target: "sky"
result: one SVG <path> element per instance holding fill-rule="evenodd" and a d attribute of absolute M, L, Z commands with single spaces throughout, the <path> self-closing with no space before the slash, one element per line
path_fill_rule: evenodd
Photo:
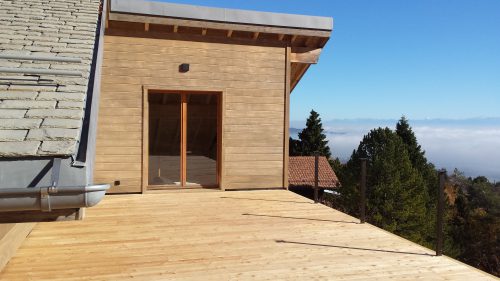
<path fill-rule="evenodd" d="M 334 31 L 317 64 L 311 67 L 292 94 L 290 116 L 292 133 L 303 127 L 311 109 L 320 113 L 334 156 L 346 160 L 357 146 L 362 138 L 370 129 L 381 126 L 393 127 L 402 114 L 409 118 L 418 139 L 429 159 L 439 168 L 453 169 L 458 168 L 470 176 L 486 175 L 493 180 L 500 181 L 500 0 L 312 0 L 172 0 L 168 2 L 218 7 L 334 17 Z"/>
<path fill-rule="evenodd" d="M 304 120 L 312 109 L 318 111 L 324 120 L 340 118 L 374 118 L 378 119 L 397 118 L 404 114 L 411 119 L 440 118 L 461 119 L 483 117 L 500 117 L 500 0 L 415 0 L 411 1 L 391 0 L 324 0 L 318 1 L 278 0 L 173 0 L 169 2 L 229 8 L 312 15 L 333 17 L 335 24 L 331 39 L 324 50 L 319 63 L 311 68 L 292 94 L 291 103 L 291 120 Z"/>

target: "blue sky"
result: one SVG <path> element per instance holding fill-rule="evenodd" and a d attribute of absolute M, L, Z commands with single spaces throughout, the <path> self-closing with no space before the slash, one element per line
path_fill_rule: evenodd
<path fill-rule="evenodd" d="M 318 111 L 324 120 L 349 118 L 397 118 L 404 114 L 411 119 L 440 118 L 462 119 L 480 117 L 500 117 L 500 1 L 496 0 L 415 0 L 411 1 L 393 0 L 325 0 L 319 1 L 277 0 L 173 0 L 169 2 L 221 7 L 325 16 L 334 17 L 335 26 L 332 38 L 325 49 L 318 65 L 312 66 L 292 95 L 291 104 L 291 120 L 305 120 L 312 108 Z"/>

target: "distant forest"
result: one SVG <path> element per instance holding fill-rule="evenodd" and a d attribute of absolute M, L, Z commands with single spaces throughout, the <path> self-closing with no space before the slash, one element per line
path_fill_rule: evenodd
<path fill-rule="evenodd" d="M 438 182 L 438 172 L 435 166 L 428 161 L 407 119 L 403 116 L 396 125 L 396 130 L 385 128 L 376 128 L 366 134 L 345 165 L 337 159 L 332 159 L 329 145 L 318 112 L 312 111 L 306 123 L 306 128 L 299 132 L 299 139 L 290 138 L 290 156 L 300 155 L 307 156 L 318 154 L 328 158 L 341 183 L 335 195 L 325 194 L 324 203 L 354 216 L 358 216 L 359 208 L 359 185 L 361 158 L 367 158 L 367 195 L 366 217 L 368 222 L 426 247 L 434 249 L 436 238 L 435 234 Z M 446 205 L 444 254 L 500 277 L 500 183 L 493 183 L 483 176 L 474 178 L 466 177 L 460 171 L 456 170 L 447 175 L 445 187 Z"/>

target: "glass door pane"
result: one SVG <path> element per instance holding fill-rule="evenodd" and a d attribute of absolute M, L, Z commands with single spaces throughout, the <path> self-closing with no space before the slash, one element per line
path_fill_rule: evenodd
<path fill-rule="evenodd" d="M 187 94 L 185 100 L 187 103 L 187 135 L 186 139 L 187 144 L 186 151 L 186 186 L 198 185 L 203 186 L 217 186 L 217 165 L 218 145 L 217 134 L 218 124 L 217 120 L 218 110 L 218 95 L 214 94 Z"/>
<path fill-rule="evenodd" d="M 154 93 L 148 95 L 149 105 L 149 168 L 148 181 L 150 186 L 158 185 L 171 186 L 181 186 L 181 124 L 181 94 L 162 94 Z"/>

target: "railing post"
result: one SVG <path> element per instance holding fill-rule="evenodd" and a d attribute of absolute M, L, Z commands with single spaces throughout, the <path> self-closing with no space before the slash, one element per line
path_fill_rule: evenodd
<path fill-rule="evenodd" d="M 319 202 L 319 196 L 318 192 L 319 184 L 319 156 L 317 153 L 315 156 L 314 176 L 314 202 L 317 203 Z"/>
<path fill-rule="evenodd" d="M 361 158 L 361 168 L 360 189 L 360 223 L 365 223 L 366 219 L 365 217 L 366 207 L 366 187 L 367 167 L 366 168 L 367 159 L 365 158 Z"/>
<path fill-rule="evenodd" d="M 443 229 L 444 207 L 444 188 L 445 182 L 446 170 L 443 169 L 438 172 L 439 178 L 438 196 L 437 197 L 438 201 L 437 208 L 436 233 L 436 256 L 441 256 L 443 252 Z"/>

